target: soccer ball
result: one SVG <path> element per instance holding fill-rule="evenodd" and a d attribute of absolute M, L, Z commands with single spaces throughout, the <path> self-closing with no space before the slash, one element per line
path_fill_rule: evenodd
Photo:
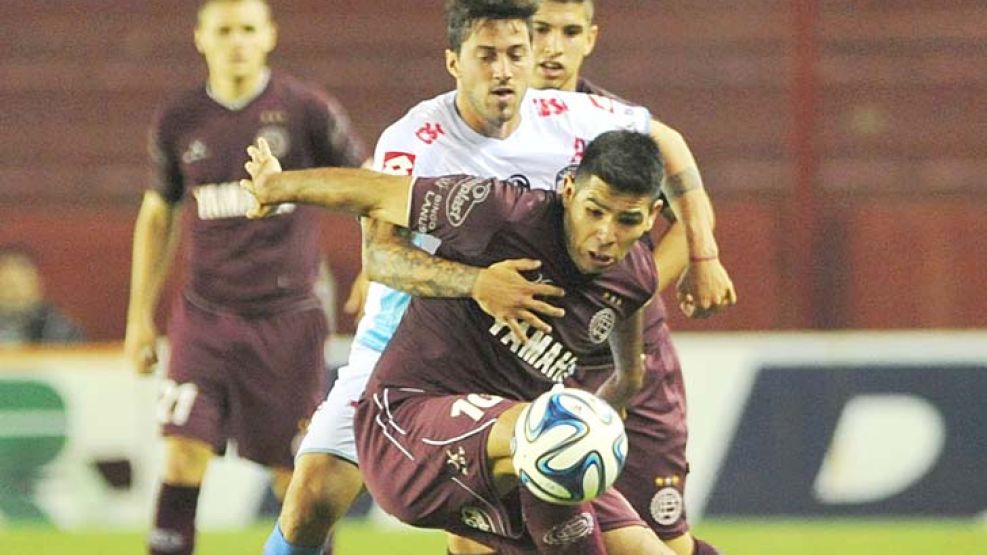
<path fill-rule="evenodd" d="M 607 402 L 583 390 L 559 387 L 543 394 L 522 410 L 516 423 L 512 441 L 513 463 L 520 481 L 537 497 L 550 503 L 568 505 L 577 504 L 594 499 L 608 489 L 614 482 L 624 466 L 628 448 L 628 440 L 620 417 Z"/>

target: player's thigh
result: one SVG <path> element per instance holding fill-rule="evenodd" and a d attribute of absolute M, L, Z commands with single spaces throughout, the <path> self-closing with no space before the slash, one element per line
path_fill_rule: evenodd
<path fill-rule="evenodd" d="M 314 410 L 325 394 L 327 377 L 324 350 L 327 326 L 322 310 L 314 309 L 277 315 L 261 319 L 243 319 L 238 324 L 239 347 L 236 351 L 236 380 L 230 391 L 230 435 L 236 439 L 240 456 L 267 466 L 293 466 L 293 448 L 296 440 L 300 440 Z"/>
<path fill-rule="evenodd" d="M 496 534 L 510 536 L 514 533 L 491 476 L 487 447 L 488 437 L 499 416 L 516 405 L 516 401 L 485 394 L 433 395 L 422 391 L 397 388 L 382 388 L 369 391 L 361 401 L 356 416 L 357 445 L 363 474 L 368 489 L 383 509 L 406 523 L 429 528 L 454 528 L 467 522 L 470 527 Z"/>
<path fill-rule="evenodd" d="M 350 353 L 348 363 L 339 370 L 337 379 L 325 400 L 321 403 L 312 416 L 305 434 L 298 448 L 298 456 L 311 453 L 332 454 L 354 464 L 358 463 L 353 422 L 357 403 L 362 395 L 380 353 L 355 343 Z"/>
<path fill-rule="evenodd" d="M 496 550 L 487 546 L 467 538 L 451 533 L 447 533 L 447 550 L 452 555 L 484 555 L 497 554 Z"/>
<path fill-rule="evenodd" d="M 663 544 L 651 529 L 643 526 L 632 525 L 605 531 L 603 537 L 608 555 L 677 555 L 667 545 Z"/>
<path fill-rule="evenodd" d="M 198 308 L 183 298 L 176 300 L 169 326 L 170 353 L 166 375 L 159 385 L 159 393 L 155 416 L 165 437 L 183 438 L 208 444 L 214 452 L 222 452 L 226 443 L 228 375 L 229 361 L 227 337 L 215 330 L 219 327 L 218 316 Z M 184 460 L 183 451 L 175 452 L 174 461 Z"/>

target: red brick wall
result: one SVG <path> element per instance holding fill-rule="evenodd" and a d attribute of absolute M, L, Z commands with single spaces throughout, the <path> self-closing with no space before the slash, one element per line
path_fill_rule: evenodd
<path fill-rule="evenodd" d="M 648 106 L 660 118 L 683 131 L 697 155 L 718 210 L 718 235 L 742 303 L 724 316 L 697 324 L 675 316 L 675 326 L 682 329 L 872 328 L 984 326 L 987 304 L 986 193 L 987 158 L 983 138 L 987 129 L 987 75 L 980 69 L 987 32 L 987 8 L 977 1 L 838 2 L 794 3 L 775 1 L 704 2 L 611 0 L 598 3 L 601 39 L 585 73 L 619 94 Z M 51 295 L 100 339 L 120 339 L 126 305 L 131 227 L 146 179 L 145 132 L 156 104 L 200 80 L 204 70 L 190 40 L 196 2 L 143 2 L 67 0 L 56 5 L 22 1 L 3 8 L 0 25 L 0 240 L 26 242 L 39 252 Z M 417 101 L 453 87 L 442 63 L 443 35 L 440 2 L 300 0 L 274 3 L 281 37 L 274 64 L 325 85 L 342 100 L 368 142 Z M 350 219 L 333 217 L 326 222 L 336 248 L 329 254 L 344 292 L 359 263 L 358 230 Z M 799 57 L 798 37 L 809 38 L 811 58 Z M 809 27 L 798 27 L 796 5 L 807 9 Z"/>

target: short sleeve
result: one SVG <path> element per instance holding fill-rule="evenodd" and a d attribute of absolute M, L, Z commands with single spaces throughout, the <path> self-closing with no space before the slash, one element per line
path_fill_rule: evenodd
<path fill-rule="evenodd" d="M 168 117 L 163 113 L 156 118 L 149 131 L 148 142 L 152 188 L 170 203 L 175 203 L 181 200 L 185 191 L 184 181 L 178 156 L 169 136 Z"/>
<path fill-rule="evenodd" d="M 366 158 L 366 152 L 364 144 L 356 132 L 348 115 L 343 107 L 336 99 L 325 93 L 320 93 L 313 99 L 311 108 L 312 120 L 315 124 L 314 139 L 316 159 L 316 164 L 320 166 L 359 167 Z"/>

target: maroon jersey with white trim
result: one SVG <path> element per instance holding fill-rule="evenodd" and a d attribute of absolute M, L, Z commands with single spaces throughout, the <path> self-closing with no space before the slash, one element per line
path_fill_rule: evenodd
<path fill-rule="evenodd" d="M 274 73 L 259 94 L 243 106 L 230 107 L 213 100 L 204 86 L 185 94 L 161 112 L 152 132 L 151 149 L 155 170 L 154 188 L 170 203 L 188 200 L 184 221 L 187 231 L 185 250 L 189 275 L 186 295 L 204 305 L 242 312 L 273 312 L 311 303 L 320 253 L 317 208 L 282 204 L 278 215 L 264 220 L 247 220 L 245 215 L 252 201 L 239 185 L 239 180 L 248 177 L 244 168 L 247 146 L 264 136 L 285 170 L 324 166 L 359 166 L 365 153 L 340 105 L 326 93 L 286 75 Z"/>
<path fill-rule="evenodd" d="M 506 259 L 527 258 L 542 260 L 542 267 L 528 277 L 565 288 L 566 295 L 557 304 L 567 312 L 562 319 L 549 319 L 554 331 L 549 335 L 526 327 L 528 341 L 525 345 L 513 337 L 505 323 L 496 322 L 469 299 L 413 299 L 374 372 L 367 391 L 383 387 L 415 388 L 438 394 L 480 392 L 516 399 L 530 399 L 571 375 L 580 359 L 609 349 L 608 338 L 617 323 L 629 317 L 653 296 L 656 286 L 656 275 L 650 251 L 638 242 L 622 262 L 598 276 L 582 275 L 568 256 L 563 227 L 563 206 L 559 194 L 543 190 L 528 190 L 497 180 L 463 176 L 434 177 L 415 180 L 408 226 L 419 232 L 433 235 L 440 239 L 439 256 L 481 267 Z"/>

